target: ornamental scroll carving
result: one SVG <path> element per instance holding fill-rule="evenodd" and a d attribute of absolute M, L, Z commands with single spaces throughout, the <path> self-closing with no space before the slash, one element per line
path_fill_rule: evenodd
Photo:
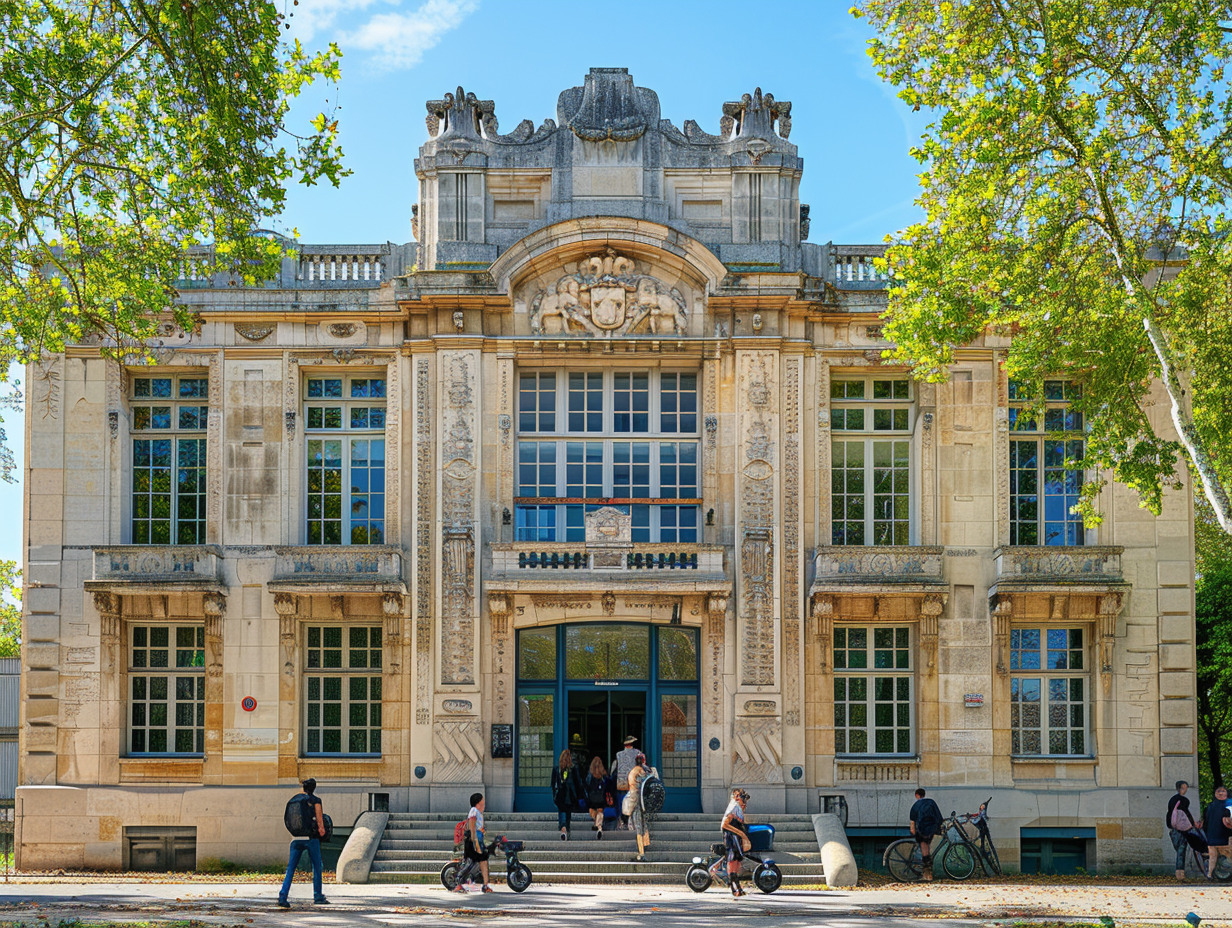
<path fill-rule="evenodd" d="M 800 683 L 801 620 L 800 589 L 801 580 L 800 555 L 803 540 L 800 529 L 801 467 L 800 389 L 801 363 L 799 357 L 786 360 L 784 373 L 783 444 L 784 484 L 782 519 L 784 544 L 783 599 L 783 690 L 785 702 L 784 722 L 789 726 L 798 726 L 800 721 L 801 688 Z"/>
<path fill-rule="evenodd" d="M 484 749 L 480 721 L 477 717 L 461 718 L 455 716 L 445 719 L 437 719 L 433 728 L 434 765 L 433 783 L 481 783 Z"/>
<path fill-rule="evenodd" d="M 442 524 L 441 605 L 441 680 L 448 685 L 472 685 L 475 681 L 476 644 L 475 635 L 478 622 L 474 595 L 476 446 L 475 436 L 477 415 L 474 359 L 460 352 L 441 354 L 441 361 L 445 374 L 442 421 L 445 431 L 440 443 Z"/>
<path fill-rule="evenodd" d="M 775 682 L 774 547 L 776 449 L 771 433 L 775 424 L 769 407 L 776 392 L 770 372 L 771 356 L 762 353 L 743 356 L 740 363 L 740 382 L 746 393 L 749 412 L 744 415 L 745 452 L 739 492 L 739 517 L 741 523 L 739 617 L 742 621 L 741 641 L 743 658 L 740 673 L 741 686 L 773 686 Z"/>
<path fill-rule="evenodd" d="M 580 334 L 607 337 L 638 333 L 665 335 L 684 334 L 687 328 L 688 309 L 684 296 L 675 288 L 670 289 L 655 278 L 638 272 L 634 261 L 609 248 L 604 253 L 582 260 L 576 273 L 562 277 L 552 286 L 535 294 L 531 302 L 530 324 L 533 333 L 547 335 Z"/>
<path fill-rule="evenodd" d="M 415 577 L 416 621 L 415 632 L 416 724 L 424 725 L 430 721 L 432 630 L 432 501 L 433 491 L 432 444 L 432 406 L 430 400 L 429 359 L 420 357 L 416 360 L 414 389 L 415 397 L 416 561 Z"/>
<path fill-rule="evenodd" d="M 761 783 L 770 784 L 783 782 L 780 747 L 782 731 L 778 719 L 772 716 L 736 718 L 733 733 L 733 764 L 732 781 L 738 783 Z"/>

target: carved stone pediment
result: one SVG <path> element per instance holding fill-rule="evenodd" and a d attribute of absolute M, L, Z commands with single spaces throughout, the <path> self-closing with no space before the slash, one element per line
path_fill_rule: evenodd
<path fill-rule="evenodd" d="M 608 506 L 585 514 L 585 525 L 586 543 L 591 544 L 629 544 L 631 540 L 631 515 L 617 508 Z"/>
<path fill-rule="evenodd" d="M 628 334 L 678 335 L 687 332 L 688 306 L 685 296 L 678 290 L 647 274 L 640 272 L 633 260 L 609 248 L 603 252 L 580 261 L 577 272 L 563 276 L 531 298 L 530 326 L 533 334 L 554 335 L 588 334 L 599 337 L 610 337 Z"/>

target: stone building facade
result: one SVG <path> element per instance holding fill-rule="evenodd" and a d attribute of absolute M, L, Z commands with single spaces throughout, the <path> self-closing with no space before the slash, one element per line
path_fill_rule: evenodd
<path fill-rule="evenodd" d="M 1067 512 L 1078 480 L 1060 465 L 1083 441 L 1062 375 L 1048 383 L 1045 421 L 1030 422 L 1001 364 L 1008 342 L 991 334 L 960 351 L 947 384 L 920 384 L 881 357 L 885 281 L 870 264 L 879 247 L 811 244 L 789 104 L 759 90 L 723 105 L 716 133 L 660 119 L 658 97 L 620 69 L 596 69 L 559 97 L 556 118 L 500 134 L 493 103 L 459 89 L 427 104 L 428 137 L 414 164 L 421 185 L 411 245 L 300 245 L 277 281 L 251 289 L 185 272 L 182 299 L 200 313 L 192 332 L 167 324 L 150 365 L 109 362 L 90 339 L 27 371 L 26 563 L 18 849 L 21 867 L 114 867 L 209 857 L 262 862 L 282 851 L 281 803 L 298 778 L 316 776 L 340 825 L 374 804 L 397 810 L 459 810 L 481 788 L 493 809 L 548 809 L 547 774 L 564 746 L 609 759 L 632 733 L 664 773 L 674 809 L 716 812 L 732 783 L 751 787 L 759 811 L 845 809 L 853 841 L 886 837 L 903 824 L 913 787 L 927 785 L 947 810 L 994 797 L 994 829 L 1009 863 L 1048 853 L 1050 840 L 1085 841 L 1086 865 L 1165 861 L 1161 806 L 1175 778 L 1196 779 L 1191 499 L 1169 492 L 1159 519 L 1140 509 L 1133 493 L 1111 484 L 1102 492 L 1103 524 L 1087 531 Z"/>

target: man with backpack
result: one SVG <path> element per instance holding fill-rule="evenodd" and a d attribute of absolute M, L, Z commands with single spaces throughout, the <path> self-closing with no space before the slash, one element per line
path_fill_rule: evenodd
<path fill-rule="evenodd" d="M 923 869 L 923 879 L 930 882 L 933 878 L 931 848 L 932 839 L 940 832 L 943 825 L 943 818 L 940 810 L 935 801 L 926 797 L 925 788 L 918 788 L 915 792 L 916 800 L 909 813 L 911 833 L 920 846 Z"/>
<path fill-rule="evenodd" d="M 308 778 L 302 782 L 302 793 L 295 796 L 288 802 L 284 815 L 284 823 L 294 838 L 290 843 L 288 867 L 276 904 L 282 908 L 290 908 L 288 897 L 296 868 L 306 850 L 313 867 L 313 882 L 314 904 L 320 905 L 329 903 L 322 890 L 322 869 L 321 840 L 327 837 L 328 830 L 321 800 L 315 795 L 316 779 Z"/>

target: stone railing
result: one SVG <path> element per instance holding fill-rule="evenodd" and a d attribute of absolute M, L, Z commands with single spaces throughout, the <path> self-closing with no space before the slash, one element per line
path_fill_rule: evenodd
<path fill-rule="evenodd" d="M 295 546 L 297 547 L 274 547 L 275 557 L 274 582 L 317 583 L 326 584 L 339 582 L 385 584 L 402 583 L 402 558 L 400 550 L 393 546 Z"/>
<path fill-rule="evenodd" d="M 917 779 L 919 772 L 918 760 L 913 758 L 898 760 L 887 759 L 882 760 L 846 759 L 836 758 L 836 782 L 913 782 Z"/>
<path fill-rule="evenodd" d="M 944 548 L 920 546 L 826 546 L 817 548 L 815 560 L 815 583 L 907 582 L 941 582 Z"/>
<path fill-rule="evenodd" d="M 511 544 L 492 544 L 493 570 L 498 573 L 569 571 L 616 571 L 630 573 L 649 572 L 657 574 L 680 572 L 722 573 L 723 568 L 723 546 L 691 544 L 653 544 L 605 545 L 519 542 Z"/>
<path fill-rule="evenodd" d="M 93 580 L 97 582 L 114 582 L 139 584 L 178 583 L 214 584 L 218 582 L 219 552 L 211 546 L 131 546 L 105 546 L 93 548 Z"/>
<path fill-rule="evenodd" d="M 997 549 L 994 555 L 998 579 L 1022 582 L 1057 583 L 1102 583 L 1122 581 L 1121 555 L 1124 548 L 1117 546 L 1005 546 Z"/>
<path fill-rule="evenodd" d="M 354 249 L 340 250 L 336 253 L 312 252 L 305 251 L 300 258 L 300 279 L 309 282 L 360 282 L 379 283 L 383 278 L 383 252 L 375 246 L 365 247 L 361 246 L 362 250 Z"/>
<path fill-rule="evenodd" d="M 841 289 L 850 284 L 863 284 L 873 286 L 883 286 L 891 279 L 886 272 L 878 270 L 874 265 L 874 259 L 884 256 L 886 249 L 884 245 L 833 245 L 831 250 L 834 272 L 834 282 Z"/>

